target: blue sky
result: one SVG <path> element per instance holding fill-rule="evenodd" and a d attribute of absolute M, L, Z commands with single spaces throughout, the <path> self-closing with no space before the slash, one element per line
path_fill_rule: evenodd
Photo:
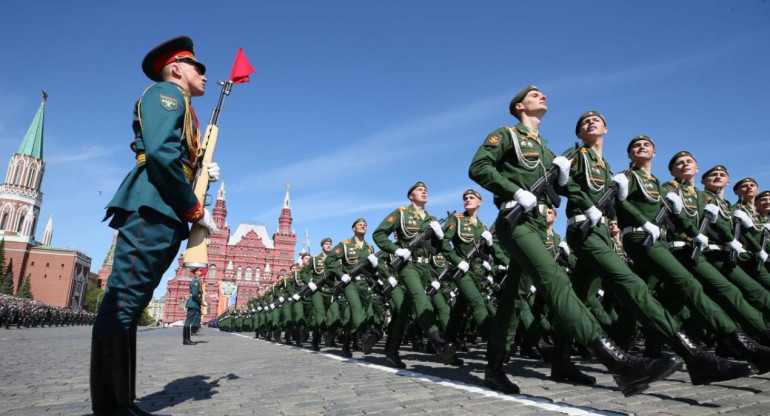
<path fill-rule="evenodd" d="M 85 1 L 4 2 L 0 8 L 0 157 L 3 168 L 17 149 L 39 105 L 41 89 L 48 89 L 44 154 L 47 161 L 38 239 L 50 214 L 54 219 L 53 245 L 77 248 L 93 258 L 92 270 L 100 269 L 113 232 L 101 221 L 106 204 L 134 162 L 130 150 L 132 105 L 149 83 L 140 70 L 141 59 L 153 46 L 182 33 L 194 38 L 198 58 L 208 66 L 208 93 L 193 102 L 201 121 L 206 123 L 219 95 L 215 80 L 226 79 L 239 46 L 259 72 L 246 84 L 235 85 L 220 115 L 220 138 L 215 157 L 225 174 L 230 227 L 246 222 L 264 224 L 271 234 L 276 228 L 286 183 L 290 182 L 294 223 L 300 242 L 308 228 L 314 253 L 321 238 L 348 239 L 352 220 L 363 215 L 372 229 L 395 207 L 407 204 L 406 189 L 418 179 L 428 183 L 429 211 L 439 216 L 461 206 L 461 191 L 476 186 L 467 177 L 469 161 L 488 133 L 500 126 L 516 124 L 506 110 L 511 96 L 528 84 L 538 85 L 548 96 L 549 110 L 540 131 L 558 154 L 575 142 L 574 123 L 582 111 L 599 110 L 607 119 L 609 130 L 604 155 L 617 171 L 627 165 L 625 146 L 633 135 L 646 134 L 655 139 L 658 154 L 652 172 L 668 180 L 667 161 L 678 150 L 691 150 L 704 170 L 716 164 L 726 164 L 734 181 L 748 175 L 756 178 L 764 190 L 770 188 L 765 121 L 770 112 L 769 41 L 770 1 L 680 1 L 676 2 L 461 1 L 229 2 L 119 2 Z M 497 213 L 487 191 L 480 216 L 489 223 Z M 155 296 L 164 294 L 168 270 Z M 556 226 L 563 233 L 564 217 Z"/>

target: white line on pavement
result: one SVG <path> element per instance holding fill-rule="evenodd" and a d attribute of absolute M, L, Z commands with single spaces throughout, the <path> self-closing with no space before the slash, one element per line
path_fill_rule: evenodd
<path fill-rule="evenodd" d="M 579 407 L 564 403 L 553 403 L 550 399 L 519 394 L 515 395 L 503 394 L 487 388 L 464 383 L 402 369 L 397 369 L 370 363 L 351 358 L 347 358 L 332 354 L 314 351 L 289 345 L 256 339 L 250 336 L 233 333 L 229 334 L 256 341 L 260 341 L 309 353 L 319 355 L 336 360 L 415 379 L 482 395 L 486 397 L 494 398 L 551 411 L 562 413 L 573 416 L 593 415 L 612 416 L 627 416 L 626 413 L 599 410 L 587 407 Z"/>

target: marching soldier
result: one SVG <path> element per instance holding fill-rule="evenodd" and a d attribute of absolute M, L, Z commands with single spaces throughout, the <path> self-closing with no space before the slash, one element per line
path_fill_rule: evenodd
<path fill-rule="evenodd" d="M 655 360 L 638 359 L 623 353 L 603 334 L 600 326 L 574 292 L 565 271 L 557 264 L 552 255 L 545 247 L 546 227 L 544 215 L 548 205 L 552 203 L 545 192 L 540 198 L 528 190 L 553 164 L 558 168 L 558 185 L 563 186 L 568 183 L 571 163 L 566 157 L 555 157 L 538 131 L 542 117 L 547 113 L 546 96 L 536 86 L 527 86 L 510 101 L 509 112 L 520 121 L 514 128 L 502 127 L 489 134 L 474 156 L 468 173 L 472 179 L 494 194 L 494 201 L 500 210 L 495 226 L 501 246 L 507 251 L 511 258 L 497 311 L 491 327 L 488 343 L 485 383 L 488 387 L 507 393 L 519 394 L 519 388 L 507 378 L 502 369 L 508 343 L 508 328 L 517 326 L 517 319 L 513 316 L 514 301 L 523 302 L 517 292 L 524 274 L 531 278 L 540 295 L 544 296 L 563 335 L 585 346 L 615 375 L 615 379 L 627 395 L 641 392 L 652 382 L 671 373 L 681 366 L 681 361 L 663 359 Z M 514 227 L 505 216 L 517 206 L 521 206 L 526 213 Z"/>
<path fill-rule="evenodd" d="M 312 327 L 312 338 L 311 345 L 313 350 L 319 351 L 321 335 L 326 328 L 326 312 L 331 303 L 332 289 L 327 284 L 320 288 L 318 286 L 319 282 L 325 277 L 325 259 L 331 251 L 332 245 L 332 239 L 327 237 L 321 240 L 322 253 L 312 257 L 309 263 L 304 266 L 302 272 L 304 275 L 303 279 L 308 286 L 312 291 L 311 300 L 313 312 Z"/>
<path fill-rule="evenodd" d="M 740 235 L 740 239 L 747 252 L 739 255 L 738 264 L 747 272 L 754 276 L 766 289 L 770 290 L 770 275 L 765 264 L 768 259 L 767 248 L 762 246 L 762 238 L 763 234 L 770 232 L 770 224 L 765 224 L 766 219 L 762 217 L 755 207 L 755 203 L 758 192 L 758 183 L 752 178 L 743 178 L 734 185 L 733 192 L 739 197 L 738 201 L 733 207 L 735 219 L 740 221 L 742 228 Z"/>
<path fill-rule="evenodd" d="M 189 223 L 197 222 L 215 232 L 216 227 L 209 213 L 194 194 L 191 184 L 194 174 L 192 167 L 199 156 L 199 132 L 197 120 L 189 99 L 204 95 L 206 81 L 204 65 L 196 60 L 191 38 L 182 36 L 163 43 L 148 53 L 142 63 L 143 72 L 156 83 L 147 88 L 135 106 L 133 126 L 136 138 L 131 147 L 136 155 L 136 163 L 108 205 L 106 218 L 111 218 L 109 226 L 118 230 L 113 267 L 93 329 L 91 354 L 90 383 L 92 406 L 95 414 L 147 414 L 134 404 L 135 396 L 136 326 L 165 270 L 171 265 L 183 240 L 189 236 Z M 218 166 L 212 164 L 206 167 L 214 181 L 218 178 Z"/>

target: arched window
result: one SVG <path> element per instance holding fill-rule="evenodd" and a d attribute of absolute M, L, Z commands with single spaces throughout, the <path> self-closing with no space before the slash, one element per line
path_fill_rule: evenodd
<path fill-rule="evenodd" d="M 216 265 L 213 264 L 209 266 L 209 271 L 208 275 L 211 279 L 215 279 L 216 277 L 216 273 L 217 269 Z"/>
<path fill-rule="evenodd" d="M 237 270 L 237 274 L 236 278 L 239 279 L 241 279 L 242 275 L 242 267 L 240 266 L 238 266 Z"/>
<path fill-rule="evenodd" d="M 252 268 L 247 266 L 245 276 L 245 280 L 251 280 L 252 276 Z"/>
<path fill-rule="evenodd" d="M 255 271 L 255 280 L 259 280 L 260 278 L 261 273 L 260 268 L 256 268 Z"/>
<path fill-rule="evenodd" d="M 21 233 L 25 218 L 25 215 L 21 214 L 19 219 L 16 231 L 17 233 Z"/>
<path fill-rule="evenodd" d="M 0 222 L 0 230 L 5 230 L 8 224 L 9 214 L 10 213 L 6 212 L 2 214 L 2 219 Z"/>
<path fill-rule="evenodd" d="M 35 182 L 37 170 L 35 168 L 31 168 L 29 175 L 27 179 L 27 183 L 26 187 L 33 188 Z"/>
<path fill-rule="evenodd" d="M 21 185 L 21 178 L 23 169 L 23 165 L 19 163 L 16 167 L 16 169 L 14 177 L 13 184 Z"/>

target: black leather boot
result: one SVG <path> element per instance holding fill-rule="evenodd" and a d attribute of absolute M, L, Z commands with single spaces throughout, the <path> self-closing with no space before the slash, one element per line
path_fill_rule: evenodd
<path fill-rule="evenodd" d="M 437 330 L 429 335 L 429 340 L 432 345 L 444 364 L 448 364 L 451 365 L 455 363 L 455 356 L 457 345 L 453 343 L 445 341 L 440 335 Z"/>
<path fill-rule="evenodd" d="M 395 368 L 401 369 L 405 369 L 406 365 L 400 358 L 399 352 L 399 348 L 401 344 L 401 339 L 393 336 L 394 335 L 388 335 L 386 340 L 385 351 L 385 358 L 388 365 Z"/>
<path fill-rule="evenodd" d="M 687 365 L 687 370 L 694 385 L 703 385 L 718 381 L 724 381 L 747 376 L 758 373 L 754 364 L 727 360 L 700 349 L 698 345 L 690 339 L 683 333 L 679 332 L 669 340 L 671 346 L 674 351 L 683 358 Z"/>
<path fill-rule="evenodd" d="M 770 348 L 760 345 L 752 338 L 742 331 L 739 330 L 721 338 L 725 340 L 727 344 L 739 353 L 748 361 L 756 366 L 760 375 L 770 371 Z"/>
<path fill-rule="evenodd" d="M 505 352 L 505 350 L 488 344 L 487 351 L 487 364 L 485 373 L 484 384 L 491 389 L 508 394 L 519 394 L 520 390 L 517 385 L 509 380 L 502 369 Z"/>
<path fill-rule="evenodd" d="M 348 358 L 352 358 L 351 343 L 351 336 L 346 332 L 344 336 L 341 349 L 342 351 L 341 355 L 344 357 Z"/>
<path fill-rule="evenodd" d="M 190 338 L 191 328 L 186 326 L 184 327 L 183 328 L 183 345 L 197 345 L 197 342 L 192 342 Z"/>
<path fill-rule="evenodd" d="M 306 336 L 304 340 L 303 339 L 303 333 L 305 332 L 305 328 L 304 325 L 300 325 L 297 329 L 296 331 L 295 338 L 295 345 L 299 347 L 303 346 L 304 341 L 306 341 Z"/>
<path fill-rule="evenodd" d="M 648 388 L 650 383 L 668 376 L 681 368 L 683 361 L 677 357 L 666 357 L 658 359 L 651 359 L 632 356 L 619 349 L 612 341 L 602 335 L 585 346 L 611 372 L 616 383 L 626 397 L 640 393 Z"/>
<path fill-rule="evenodd" d="M 589 385 L 594 385 L 597 379 L 581 372 L 570 360 L 570 356 L 571 346 L 563 340 L 556 340 L 554 345 L 551 363 L 551 378 L 556 381 L 561 382 L 571 381 L 578 384 Z"/>
<path fill-rule="evenodd" d="M 311 343 L 311 348 L 315 351 L 320 351 L 320 340 L 321 336 L 320 332 L 316 330 L 317 331 L 313 331 Z"/>
<path fill-rule="evenodd" d="M 375 333 L 371 330 L 367 329 L 360 333 L 360 339 L 361 343 L 362 351 L 366 356 L 372 353 L 373 347 L 377 341 L 377 337 Z"/>
<path fill-rule="evenodd" d="M 644 351 L 643 356 L 647 358 L 663 358 L 662 350 L 662 346 L 663 344 L 659 339 L 648 334 L 645 334 L 644 343 Z"/>
<path fill-rule="evenodd" d="M 90 390 L 93 410 L 95 415 L 132 415 L 130 408 L 134 405 L 131 396 L 131 342 L 128 334 L 116 336 L 107 336 L 92 339 L 90 375 Z"/>

